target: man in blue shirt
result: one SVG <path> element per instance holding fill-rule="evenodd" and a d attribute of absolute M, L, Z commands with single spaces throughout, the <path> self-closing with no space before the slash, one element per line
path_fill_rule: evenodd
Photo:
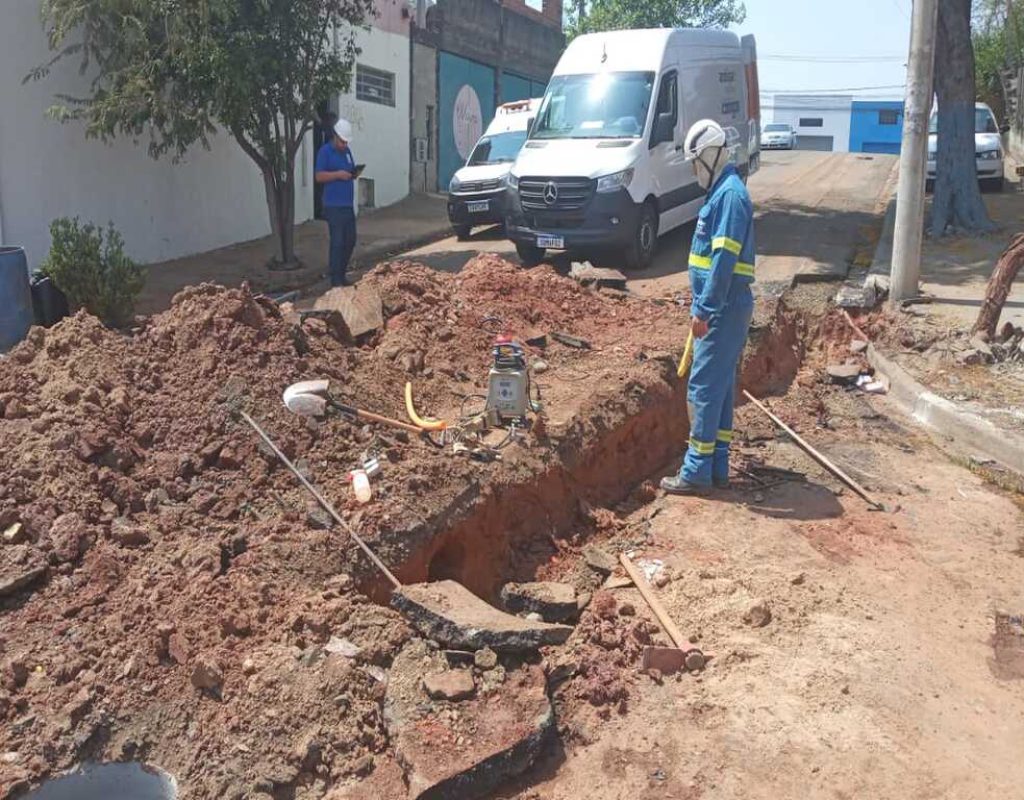
<path fill-rule="evenodd" d="M 329 279 L 332 287 L 349 285 L 345 275 L 356 241 L 356 225 L 354 207 L 354 181 L 357 176 L 356 165 L 350 149 L 352 126 L 347 120 L 339 119 L 335 125 L 333 139 L 320 147 L 315 164 L 315 181 L 324 185 L 323 198 L 323 214 L 329 226 Z"/>
<path fill-rule="evenodd" d="M 735 167 L 730 163 L 725 131 L 714 120 L 701 120 L 691 128 L 683 145 L 693 164 L 699 185 L 708 193 L 705 204 L 700 210 L 689 256 L 689 274 L 693 300 L 691 310 L 691 332 L 694 342 L 694 355 L 688 390 L 688 405 L 691 429 L 688 449 L 679 475 L 662 479 L 661 487 L 670 494 L 703 495 L 713 486 L 725 489 L 729 481 L 729 451 L 731 441 L 736 374 L 752 318 L 755 249 L 751 198 Z"/>

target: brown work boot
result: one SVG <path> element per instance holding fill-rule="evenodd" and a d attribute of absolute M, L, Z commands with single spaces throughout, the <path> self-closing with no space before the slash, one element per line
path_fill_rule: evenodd
<path fill-rule="evenodd" d="M 709 493 L 710 487 L 693 484 L 677 476 L 663 477 L 659 485 L 666 493 L 681 496 L 704 496 Z"/>

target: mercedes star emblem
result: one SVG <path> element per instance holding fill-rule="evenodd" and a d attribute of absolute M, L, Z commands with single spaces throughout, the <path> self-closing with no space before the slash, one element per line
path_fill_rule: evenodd
<path fill-rule="evenodd" d="M 548 182 L 544 191 L 544 200 L 547 205 L 554 205 L 558 198 L 558 190 L 557 185 L 553 182 Z"/>

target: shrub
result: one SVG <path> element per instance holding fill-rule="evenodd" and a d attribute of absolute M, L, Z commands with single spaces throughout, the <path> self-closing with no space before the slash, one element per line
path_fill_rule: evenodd
<path fill-rule="evenodd" d="M 53 220 L 50 227 L 51 248 L 41 268 L 65 294 L 73 307 L 83 307 L 109 326 L 123 326 L 132 319 L 135 299 L 144 285 L 144 276 L 140 267 L 124 254 L 123 239 L 111 222 L 105 231 L 91 223 L 80 224 L 78 218 L 70 219 L 64 217 Z"/>

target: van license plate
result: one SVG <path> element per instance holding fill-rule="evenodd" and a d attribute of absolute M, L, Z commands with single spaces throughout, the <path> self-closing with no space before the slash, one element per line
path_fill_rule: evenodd
<path fill-rule="evenodd" d="M 537 238 L 537 247 L 540 248 L 564 249 L 565 246 L 563 237 L 544 235 L 539 235 Z"/>
<path fill-rule="evenodd" d="M 488 211 L 489 207 L 489 201 L 485 200 L 483 201 L 467 202 L 467 208 L 470 213 L 479 213 Z"/>

